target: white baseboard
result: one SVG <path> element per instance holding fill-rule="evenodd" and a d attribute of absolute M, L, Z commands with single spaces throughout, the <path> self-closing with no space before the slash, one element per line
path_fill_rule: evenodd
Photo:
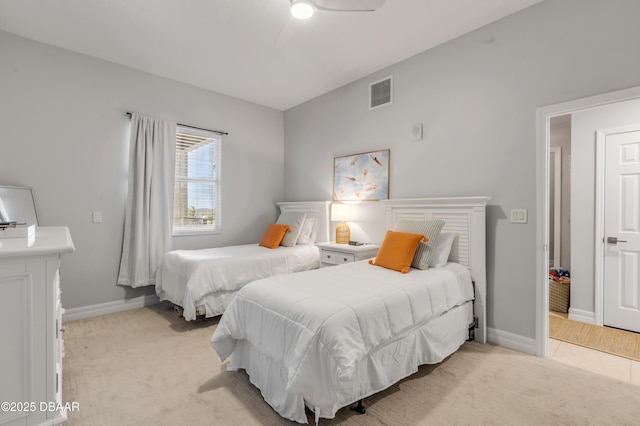
<path fill-rule="evenodd" d="M 569 310 L 568 317 L 569 319 L 585 323 L 591 324 L 595 324 L 595 313 L 593 312 L 570 308 Z"/>
<path fill-rule="evenodd" d="M 537 344 L 535 339 L 529 338 L 511 333 L 500 330 L 487 327 L 487 341 L 494 344 L 533 355 L 536 355 Z"/>
<path fill-rule="evenodd" d="M 75 308 L 65 309 L 62 320 L 64 322 L 87 318 L 102 315 L 153 305 L 160 303 L 160 298 L 156 295 L 147 295 L 129 299 L 98 304 Z"/>

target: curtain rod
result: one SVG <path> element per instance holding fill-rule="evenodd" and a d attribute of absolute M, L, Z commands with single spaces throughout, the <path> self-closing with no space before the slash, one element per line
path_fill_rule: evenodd
<path fill-rule="evenodd" d="M 228 135 L 228 132 L 223 131 L 219 130 L 210 129 L 199 127 L 194 126 L 180 123 L 176 123 L 178 126 L 191 128 L 194 129 L 206 131 L 221 135 Z M 131 117 L 132 113 L 130 112 L 126 112 L 127 116 Z"/>

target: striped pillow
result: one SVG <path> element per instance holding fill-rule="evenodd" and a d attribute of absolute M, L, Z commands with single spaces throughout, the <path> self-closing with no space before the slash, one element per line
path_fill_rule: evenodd
<path fill-rule="evenodd" d="M 429 242 L 421 242 L 414 255 L 411 266 L 418 269 L 425 270 L 429 268 L 430 261 L 433 256 L 438 237 L 445 223 L 444 221 L 440 220 L 419 221 L 415 220 L 401 220 L 396 224 L 395 231 L 421 234 L 428 238 Z"/>

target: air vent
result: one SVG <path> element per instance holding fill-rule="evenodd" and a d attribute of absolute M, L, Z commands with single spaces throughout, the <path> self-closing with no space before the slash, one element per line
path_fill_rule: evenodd
<path fill-rule="evenodd" d="M 392 76 L 390 76 L 377 81 L 370 84 L 369 110 L 372 110 L 384 106 L 390 105 L 392 102 Z"/>

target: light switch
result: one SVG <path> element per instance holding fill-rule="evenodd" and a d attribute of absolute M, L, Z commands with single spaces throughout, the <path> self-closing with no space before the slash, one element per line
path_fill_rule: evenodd
<path fill-rule="evenodd" d="M 511 223 L 517 223 L 526 224 L 527 222 L 527 210 L 525 209 L 513 209 L 512 208 L 510 218 L 511 216 Z"/>
<path fill-rule="evenodd" d="M 101 223 L 102 221 L 102 213 L 100 212 L 93 212 L 92 215 L 92 222 L 95 223 Z"/>

